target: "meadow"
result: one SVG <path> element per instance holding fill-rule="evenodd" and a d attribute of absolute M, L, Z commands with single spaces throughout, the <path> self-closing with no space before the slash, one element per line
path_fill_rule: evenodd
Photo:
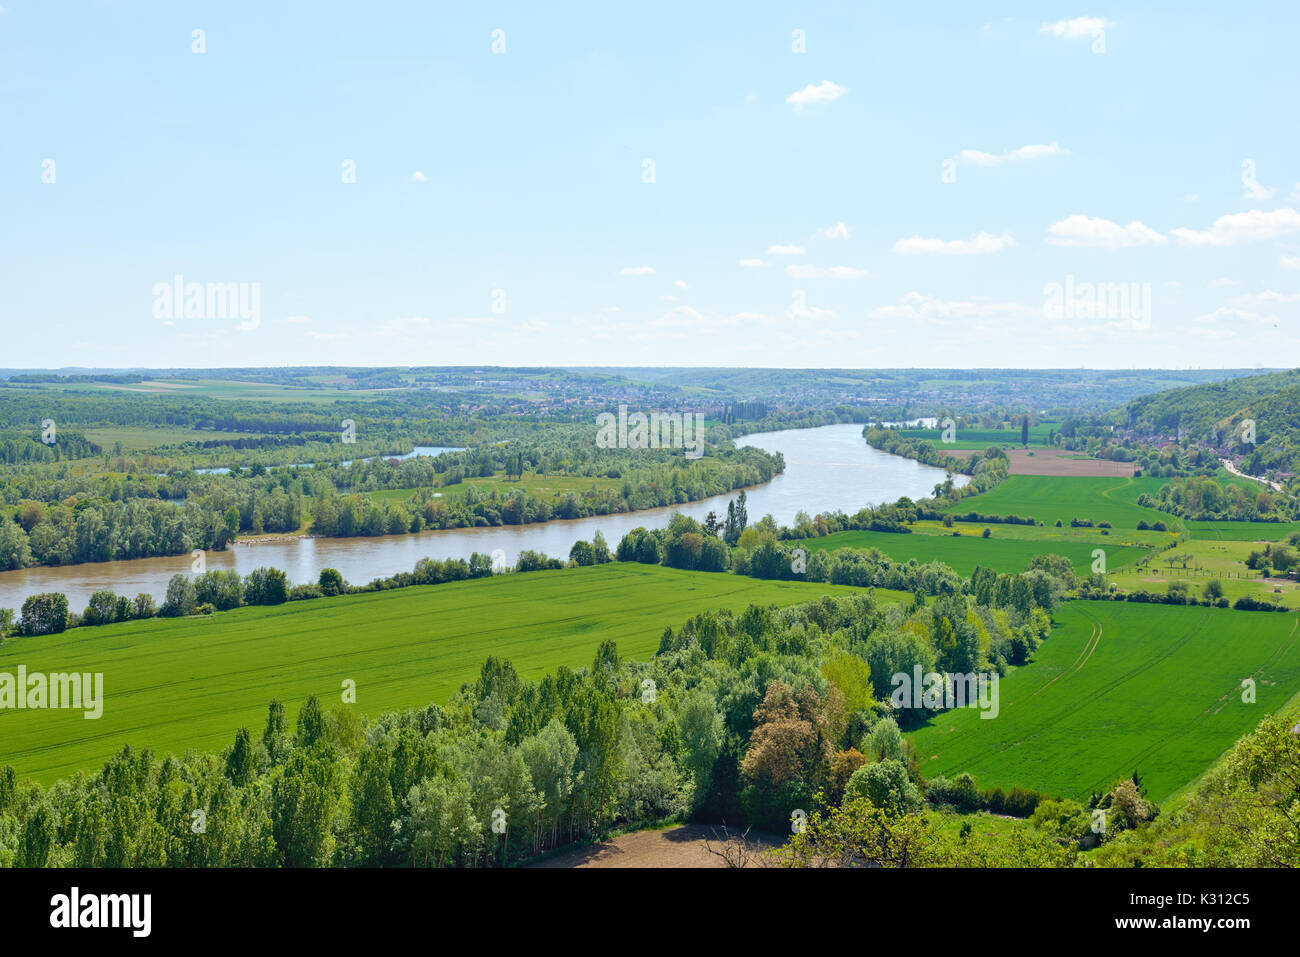
<path fill-rule="evenodd" d="M 1150 798 L 1159 802 L 1201 774 L 1214 760 L 1267 714 L 1285 705 L 1300 682 L 1300 620 L 1294 615 L 1205 608 L 1075 600 L 1056 611 L 1057 626 L 1029 664 L 1013 670 L 1001 681 L 999 718 L 982 720 L 976 708 L 943 712 L 912 736 L 926 777 L 970 772 L 982 788 L 1020 785 L 1082 801 L 1137 771 Z M 1256 703 L 1242 703 L 1241 683 L 1248 676 L 1256 680 Z"/>
<path fill-rule="evenodd" d="M 614 639 L 620 654 L 647 661 L 656 652 L 663 630 L 707 609 L 743 610 L 750 603 L 790 605 L 828 594 L 863 594 L 862 589 L 803 582 L 778 582 L 628 563 L 614 563 L 562 571 L 538 572 L 263 607 L 246 607 L 204 618 L 158 619 L 74 630 L 55 636 L 9 640 L 0 645 L 0 672 L 13 674 L 21 663 L 31 672 L 103 672 L 105 689 L 104 716 L 92 722 L 76 711 L 0 711 L 0 765 L 11 764 L 22 774 L 47 783 L 81 769 L 93 769 L 126 744 L 166 751 L 221 750 L 243 725 L 260 737 L 270 698 L 280 698 L 292 717 L 309 694 L 317 694 L 327 708 L 340 702 L 343 681 L 356 681 L 356 706 L 371 717 L 386 710 L 446 702 L 462 683 L 474 680 L 488 655 L 509 659 L 523 676 L 536 680 L 559 666 L 588 667 L 601 640 Z M 875 590 L 881 601 L 897 601 L 907 596 Z"/>
<path fill-rule="evenodd" d="M 1144 520 L 1149 524 L 1160 520 L 1172 529 L 1182 521 L 1173 516 L 1136 505 L 1136 499 L 1141 492 L 1156 493 L 1165 480 L 1157 478 L 1044 476 L 1013 475 L 990 491 L 963 499 L 944 510 L 955 515 L 973 512 L 988 515 L 1031 517 L 1050 526 L 1059 520 L 1066 526 L 1074 518 L 1096 522 L 1106 521 L 1116 528 L 1135 529 L 1138 522 Z"/>
<path fill-rule="evenodd" d="M 1009 424 L 1006 429 L 983 428 L 957 428 L 955 434 L 955 441 L 951 443 L 942 443 L 943 429 L 897 429 L 899 435 L 910 440 L 928 440 L 941 450 L 983 450 L 991 446 L 1007 446 L 1020 447 L 1021 431 L 1019 423 Z M 1049 431 L 1059 429 L 1060 422 L 1043 422 L 1031 425 L 1028 438 L 1030 446 L 1047 446 Z"/>
<path fill-rule="evenodd" d="M 1144 589 L 1162 593 L 1174 582 L 1184 582 L 1192 595 L 1199 597 L 1210 580 L 1218 580 L 1225 596 L 1231 601 L 1243 596 L 1265 599 L 1295 607 L 1300 606 L 1300 586 L 1279 576 L 1268 579 L 1261 578 L 1259 572 L 1247 567 L 1246 560 L 1251 551 L 1261 550 L 1258 543 L 1231 539 L 1220 540 L 1191 538 L 1172 549 L 1160 552 L 1143 565 L 1134 565 L 1121 569 L 1111 578 L 1125 591 Z"/>
<path fill-rule="evenodd" d="M 1237 521 L 1199 521 L 1185 520 L 1184 523 L 1191 538 L 1196 539 L 1209 539 L 1222 541 L 1259 542 L 1276 542 L 1285 540 L 1288 536 L 1300 530 L 1300 522 L 1281 522 L 1277 523 Z"/>
<path fill-rule="evenodd" d="M 1104 548 L 1108 570 L 1132 564 L 1149 550 L 1140 547 L 1107 542 L 1103 544 L 1079 540 L 1059 540 L 1049 543 L 1042 540 L 1026 540 L 1007 537 L 1004 533 L 1006 526 L 993 525 L 990 537 L 986 539 L 969 524 L 961 529 L 946 530 L 938 526 L 942 534 L 903 534 L 867 531 L 851 531 L 805 540 L 802 544 L 810 551 L 877 548 L 899 562 L 914 558 L 919 562 L 942 561 L 963 577 L 969 577 L 976 566 L 988 567 L 1002 573 L 1023 572 L 1034 557 L 1041 554 L 1059 554 L 1069 559 L 1076 574 L 1086 575 L 1090 572 L 1095 548 Z"/>

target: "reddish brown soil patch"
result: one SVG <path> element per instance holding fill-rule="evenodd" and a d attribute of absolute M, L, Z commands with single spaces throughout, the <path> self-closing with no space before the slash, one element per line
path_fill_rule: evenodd
<path fill-rule="evenodd" d="M 599 868 L 705 868 L 726 866 L 721 856 L 709 852 L 706 843 L 711 844 L 715 850 L 721 851 L 725 835 L 722 829 L 703 825 L 685 825 L 663 830 L 645 830 L 619 836 L 595 845 L 557 854 L 531 866 L 550 868 L 594 867 Z M 750 845 L 768 849 L 781 845 L 782 839 L 770 834 L 757 835 L 752 830 L 746 837 Z"/>
<path fill-rule="evenodd" d="M 1132 477 L 1136 463 L 1073 457 L 1080 454 L 1069 450 L 1036 448 L 1028 450 L 1021 448 L 1006 449 L 1010 464 L 1010 474 L 1021 475 L 1099 477 L 1104 476 L 1119 476 Z"/>

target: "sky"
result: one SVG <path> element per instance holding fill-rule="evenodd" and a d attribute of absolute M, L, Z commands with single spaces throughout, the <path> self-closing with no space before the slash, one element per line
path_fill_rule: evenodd
<path fill-rule="evenodd" d="M 1300 364 L 1300 126 L 1296 121 L 1300 5 L 977 3 L 115 3 L 0 0 L 0 367 L 215 367 L 293 365 L 543 365 L 823 367 L 1280 367 Z"/>

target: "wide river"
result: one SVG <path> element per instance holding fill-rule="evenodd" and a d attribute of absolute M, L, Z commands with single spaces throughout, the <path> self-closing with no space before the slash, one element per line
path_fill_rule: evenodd
<path fill-rule="evenodd" d="M 316 581 L 322 568 L 335 567 L 352 584 L 364 584 L 376 578 L 411 570 L 421 557 L 467 559 L 474 550 L 488 555 L 500 549 L 511 566 L 521 550 L 530 549 L 567 560 L 571 545 L 602 531 L 612 550 L 627 531 L 639 526 L 662 528 L 676 511 L 701 520 L 712 510 L 724 519 L 731 493 L 680 506 L 521 526 L 442 530 L 369 538 L 302 538 L 234 545 L 228 550 L 207 552 L 207 569 L 235 568 L 242 574 L 264 565 L 283 569 L 294 584 Z M 917 498 L 932 494 L 934 486 L 945 479 L 945 471 L 872 449 L 863 442 L 861 425 L 848 424 L 749 435 L 736 442 L 785 455 L 786 471 L 767 484 L 746 490 L 750 523 L 770 513 L 779 524 L 789 525 L 801 509 L 810 515 L 839 509 L 851 514 L 866 505 L 878 505 L 905 496 Z M 36 567 L 0 573 L 0 608 L 20 609 L 25 596 L 40 592 L 64 592 L 73 611 L 83 611 L 92 592 L 106 590 L 130 596 L 147 591 L 161 602 L 171 575 L 191 571 L 191 557 L 187 555 L 56 567 Z M 955 475 L 958 485 L 969 481 L 965 475 Z"/>

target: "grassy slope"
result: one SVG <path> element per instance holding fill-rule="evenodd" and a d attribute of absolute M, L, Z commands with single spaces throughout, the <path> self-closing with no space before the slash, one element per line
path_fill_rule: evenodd
<path fill-rule="evenodd" d="M 1238 738 L 1252 729 L 1265 714 L 1287 701 L 1300 685 L 1300 630 L 1296 616 L 1214 609 L 1081 601 L 1070 603 L 1056 614 L 1059 624 L 1031 664 L 1015 670 L 1000 683 L 1001 716 L 988 721 L 972 709 L 941 714 L 913 737 L 926 775 L 971 772 L 982 787 L 1021 785 L 1080 799 L 1138 770 L 1152 799 L 1160 801 L 1197 776 Z M 1252 676 L 1257 680 L 1257 704 L 1242 704 L 1239 687 L 1242 679 Z M 1090 656 L 1086 651 L 1098 625 L 1102 634 Z"/>
<path fill-rule="evenodd" d="M 967 526 L 959 537 L 949 531 L 945 534 L 904 534 L 864 531 L 849 531 L 809 540 L 803 543 L 810 550 L 831 550 L 842 548 L 864 549 L 874 547 L 900 562 L 913 558 L 923 563 L 935 560 L 942 561 L 963 577 L 968 577 L 978 564 L 1005 573 L 1023 572 L 1031 559 L 1040 554 L 1059 554 L 1068 558 L 1077 574 L 1087 575 L 1093 560 L 1092 553 L 1095 548 L 1105 548 L 1108 569 L 1121 568 L 1146 553 L 1147 549 L 1105 542 L 1065 541 L 1018 540 L 1005 537 L 1003 526 L 994 527 L 991 538 L 984 539 Z"/>
<path fill-rule="evenodd" d="M 1300 530 L 1300 522 L 1273 523 L 1237 521 L 1197 521 L 1185 520 L 1190 538 L 1222 541 L 1267 542 L 1283 541 L 1291 534 Z"/>
<path fill-rule="evenodd" d="M 1137 506 L 1136 499 L 1141 492 L 1156 493 L 1164 480 L 1152 478 L 1025 476 L 1016 475 L 1010 477 L 991 491 L 964 499 L 945 510 L 954 514 L 964 514 L 972 511 L 988 515 L 1016 515 L 1033 518 L 1052 526 L 1059 519 L 1067 526 L 1072 518 L 1110 522 L 1115 528 L 1134 529 L 1139 520 L 1163 521 L 1172 526 L 1179 520 L 1167 514 Z"/>
<path fill-rule="evenodd" d="M 535 679 L 561 665 L 587 666 L 601 640 L 614 638 L 621 654 L 646 660 L 656 651 L 662 631 L 705 609 L 726 607 L 739 611 L 751 602 L 792 604 L 826 594 L 862 594 L 859 589 L 798 582 L 768 582 L 727 574 L 694 573 L 653 566 L 620 563 L 558 572 L 542 572 L 297 603 L 271 608 L 243 608 L 206 619 L 157 620 L 74 630 L 58 636 L 12 640 L 0 645 L 0 672 L 14 673 L 21 663 L 31 672 L 102 671 L 106 698 L 103 717 L 91 722 L 75 711 L 0 711 L 0 764 L 12 764 L 22 773 L 47 783 L 80 768 L 93 768 L 127 743 L 165 751 L 216 750 L 228 745 L 241 724 L 260 735 L 269 698 L 280 697 L 292 718 L 307 695 L 316 693 L 327 708 L 338 702 L 343 680 L 356 681 L 358 706 L 365 714 L 444 701 L 464 682 L 474 679 L 488 654 L 510 659 L 523 675 Z"/>

